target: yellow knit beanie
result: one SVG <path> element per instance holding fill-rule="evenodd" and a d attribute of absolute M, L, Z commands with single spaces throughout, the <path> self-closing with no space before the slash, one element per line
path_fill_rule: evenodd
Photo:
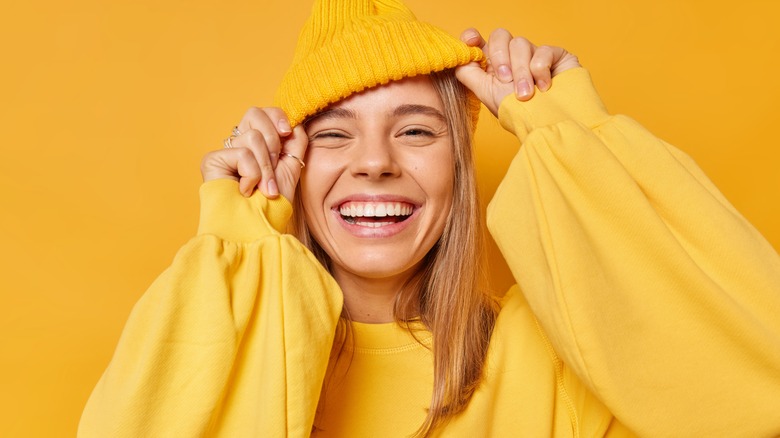
<path fill-rule="evenodd" d="M 484 63 L 484 55 L 479 48 L 470 47 L 443 31 L 429 24 L 418 21 L 411 11 L 398 0 L 316 0 L 312 12 L 300 34 L 292 65 L 286 73 L 276 95 L 275 104 L 285 111 L 293 127 L 324 108 L 362 90 L 403 78 L 445 70 L 476 61 Z M 471 107 L 476 119 L 480 102 L 471 95 Z"/>

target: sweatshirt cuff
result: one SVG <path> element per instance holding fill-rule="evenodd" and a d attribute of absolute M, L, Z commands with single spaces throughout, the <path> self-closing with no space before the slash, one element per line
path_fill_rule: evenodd
<path fill-rule="evenodd" d="M 503 99 L 499 107 L 499 121 L 503 127 L 517 136 L 522 143 L 529 133 L 537 128 L 553 125 L 566 120 L 573 120 L 591 129 L 605 121 L 610 116 L 594 87 L 588 71 L 581 66 L 564 72 L 553 78 L 551 88 L 544 92 L 537 91 L 531 100 L 524 102 L 517 100 L 513 92 Z"/>
<path fill-rule="evenodd" d="M 259 191 L 255 191 L 248 199 L 239 192 L 238 182 L 230 179 L 216 179 L 202 184 L 200 188 L 200 221 L 198 229 L 198 235 L 208 234 L 215 235 L 227 241 L 242 242 L 250 242 L 269 235 L 283 233 L 292 214 L 292 207 L 289 201 L 280 195 L 277 199 L 268 199 Z"/>

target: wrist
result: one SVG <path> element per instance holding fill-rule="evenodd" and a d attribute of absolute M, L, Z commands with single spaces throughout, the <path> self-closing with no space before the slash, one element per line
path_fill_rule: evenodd
<path fill-rule="evenodd" d="M 198 234 L 213 234 L 225 240 L 240 242 L 250 242 L 265 236 L 283 233 L 292 213 L 292 205 L 284 198 L 269 199 L 257 190 L 249 197 L 244 197 L 239 191 L 239 183 L 232 179 L 215 179 L 203 183 L 200 188 L 201 207 Z"/>
<path fill-rule="evenodd" d="M 589 74 L 586 69 L 579 67 L 567 70 L 554 77 L 550 89 L 545 92 L 537 92 L 532 99 L 524 102 L 518 100 L 512 95 L 506 96 L 502 101 L 499 107 L 499 119 L 503 127 L 514 134 L 523 141 L 528 134 L 535 129 L 556 124 L 566 120 L 572 120 L 590 128 L 594 127 L 604 122 L 608 118 L 609 114 L 594 87 Z"/>

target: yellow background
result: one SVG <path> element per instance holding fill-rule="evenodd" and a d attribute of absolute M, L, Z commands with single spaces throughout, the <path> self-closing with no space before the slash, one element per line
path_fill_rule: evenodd
<path fill-rule="evenodd" d="M 200 156 L 217 147 L 249 106 L 268 104 L 291 57 L 296 35 L 309 10 L 309 0 L 224 1 L 220 2 L 137 0 L 44 2 L 34 1 L 5 4 L 0 19 L 0 96 L 2 100 L 0 173 L 1 295 L 0 423 L 3 436 L 73 436 L 85 400 L 107 363 L 132 305 L 196 229 Z M 574 52 L 590 70 L 610 111 L 630 114 L 661 137 L 690 153 L 736 206 L 779 249 L 780 243 L 778 116 L 780 51 L 780 7 L 776 0 L 728 2 L 692 0 L 550 0 L 543 2 L 495 0 L 465 1 L 408 0 L 418 16 L 456 34 L 469 25 L 487 32 L 502 25 L 537 42 L 564 46 Z M 478 139 L 479 169 L 485 197 L 491 194 L 517 145 L 484 111 Z M 496 289 L 504 289 L 510 281 L 497 261 Z"/>

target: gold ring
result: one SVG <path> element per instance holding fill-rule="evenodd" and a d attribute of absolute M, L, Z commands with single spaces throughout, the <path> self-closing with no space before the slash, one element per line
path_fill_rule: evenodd
<path fill-rule="evenodd" d="M 304 161 L 292 154 L 283 151 L 279 153 L 280 158 L 281 157 L 283 157 L 287 156 L 292 158 L 296 160 L 299 164 L 301 168 L 301 169 L 305 167 L 305 165 Z"/>
<path fill-rule="evenodd" d="M 241 133 L 238 128 L 238 126 L 234 126 L 232 130 L 232 135 L 235 137 L 237 137 L 241 135 Z"/>
<path fill-rule="evenodd" d="M 235 136 L 230 136 L 223 141 L 224 148 L 228 149 L 233 147 L 232 144 L 232 140 L 234 137 Z"/>

